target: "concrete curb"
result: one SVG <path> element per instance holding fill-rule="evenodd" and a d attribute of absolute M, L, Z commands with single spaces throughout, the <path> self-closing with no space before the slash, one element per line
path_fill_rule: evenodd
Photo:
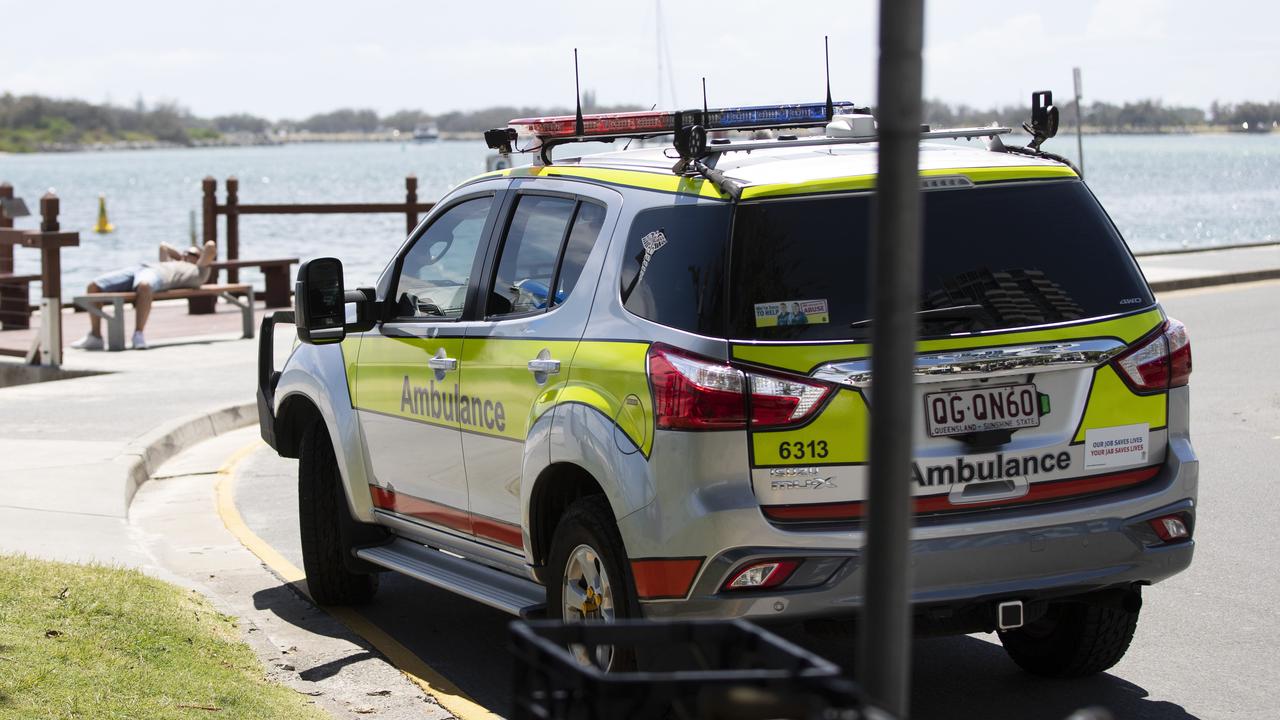
<path fill-rule="evenodd" d="M 112 461 L 120 467 L 124 477 L 124 505 L 126 512 L 138 488 L 149 479 L 164 462 L 193 445 L 221 434 L 253 424 L 257 419 L 256 403 L 246 403 L 228 406 L 209 412 L 191 415 L 166 422 L 130 442 L 121 454 Z"/>
<path fill-rule="evenodd" d="M 1165 292 L 1177 290 L 1261 281 L 1280 278 L 1280 267 L 1260 270 L 1195 276 L 1153 282 L 1149 285 L 1154 292 Z"/>

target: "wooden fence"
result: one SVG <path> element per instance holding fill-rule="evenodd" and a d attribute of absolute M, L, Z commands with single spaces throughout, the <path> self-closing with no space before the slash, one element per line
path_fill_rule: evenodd
<path fill-rule="evenodd" d="M 305 203 L 283 204 L 243 204 L 239 202 L 237 177 L 229 177 L 225 182 L 225 203 L 217 203 L 217 181 L 212 177 L 205 177 L 202 182 L 203 200 L 202 205 L 203 241 L 217 241 L 217 215 L 226 217 L 226 238 L 224 256 L 227 260 L 240 260 L 240 239 L 239 218 L 243 215 L 342 214 L 403 214 L 406 221 L 406 234 L 416 226 L 420 215 L 427 212 L 435 205 L 431 202 L 419 202 L 417 192 L 418 182 L 415 175 L 405 177 L 405 198 L 404 202 L 378 203 Z M 227 268 L 227 282 L 234 283 L 239 282 L 239 268 Z"/>

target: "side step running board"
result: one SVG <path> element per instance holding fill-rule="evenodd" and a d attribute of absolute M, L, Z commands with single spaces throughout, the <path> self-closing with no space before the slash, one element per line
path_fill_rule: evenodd
<path fill-rule="evenodd" d="M 404 539 L 398 539 L 391 543 L 357 550 L 356 556 L 366 561 L 442 588 L 502 611 L 522 617 L 540 614 L 545 607 L 546 597 L 545 589 L 536 583 L 494 569 L 461 559 Z"/>

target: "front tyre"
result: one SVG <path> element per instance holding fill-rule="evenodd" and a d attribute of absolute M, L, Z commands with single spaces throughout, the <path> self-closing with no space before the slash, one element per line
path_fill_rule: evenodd
<path fill-rule="evenodd" d="M 1053 603 L 1043 617 L 1019 629 L 998 632 L 1005 650 L 1017 665 L 1032 674 L 1057 678 L 1076 678 L 1103 672 L 1116 664 L 1126 653 L 1136 629 L 1139 611 L 1077 602 Z"/>
<path fill-rule="evenodd" d="M 352 563 L 353 534 L 380 536 L 380 528 L 360 526 L 351 518 L 331 442 L 323 424 L 315 423 L 305 433 L 300 446 L 298 484 L 299 518 L 303 563 L 309 592 L 314 602 L 323 605 L 351 605 L 367 603 L 375 595 L 378 585 L 378 575 L 374 573 L 353 572 L 349 567 Z"/>
<path fill-rule="evenodd" d="M 605 622 L 640 617 L 633 579 L 626 563 L 626 554 L 609 505 L 603 496 L 592 496 L 573 502 L 558 525 L 551 544 L 550 567 L 553 571 L 548 579 L 548 617 L 558 616 L 566 623 Z M 629 670 L 635 667 L 634 649 L 603 645 L 592 647 L 571 644 L 570 650 L 582 665 L 593 664 L 607 671 Z"/>

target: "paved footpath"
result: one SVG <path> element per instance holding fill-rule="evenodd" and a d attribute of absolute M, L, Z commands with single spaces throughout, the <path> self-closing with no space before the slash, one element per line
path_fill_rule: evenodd
<path fill-rule="evenodd" d="M 127 533 L 127 509 L 136 489 L 167 459 L 185 446 L 255 421 L 256 341 L 222 338 L 176 339 L 146 351 L 100 352 L 66 350 L 64 370 L 99 373 L 65 380 L 0 387 L 0 550 L 74 561 L 111 561 L 134 565 L 145 564 Z M 83 320 L 67 315 L 67 335 L 78 336 Z M 277 338 L 278 353 L 287 353 L 292 339 L 288 332 Z"/>
<path fill-rule="evenodd" d="M 1251 246 L 1209 251 L 1196 250 L 1138 256 L 1141 266 L 1148 281 L 1157 292 L 1225 284 L 1280 278 L 1280 243 L 1264 243 Z"/>

